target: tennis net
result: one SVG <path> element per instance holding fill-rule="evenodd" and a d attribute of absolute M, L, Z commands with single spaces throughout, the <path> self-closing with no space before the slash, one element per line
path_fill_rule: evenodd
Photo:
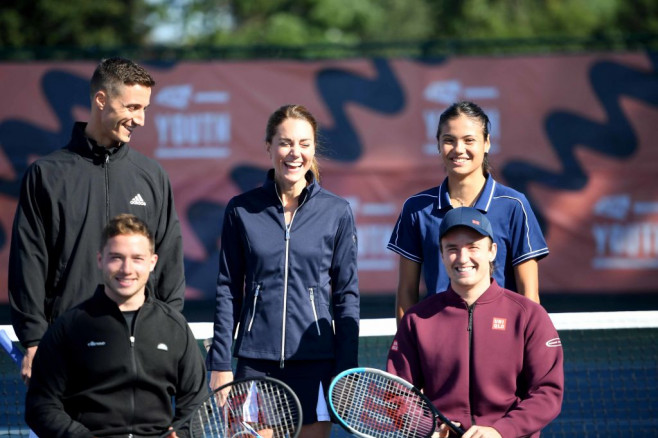
<path fill-rule="evenodd" d="M 542 437 L 569 437 L 573 436 L 596 437 L 618 436 L 631 437 L 658 437 L 658 311 L 636 311 L 632 312 L 557 313 L 550 315 L 560 334 L 565 356 L 565 392 L 561 415 L 542 431 Z M 25 387 L 20 379 L 17 367 L 6 354 L 0 354 L 0 435 L 28 436 L 29 432 L 23 420 Z M 395 332 L 395 319 L 362 319 L 361 327 L 359 361 L 361 366 L 384 369 L 388 349 Z M 212 337 L 212 323 L 190 323 L 191 327 L 203 351 L 203 340 Z M 345 437 L 350 435 L 334 425 L 332 438 Z M 11 326 L 0 326 L 15 340 Z"/>

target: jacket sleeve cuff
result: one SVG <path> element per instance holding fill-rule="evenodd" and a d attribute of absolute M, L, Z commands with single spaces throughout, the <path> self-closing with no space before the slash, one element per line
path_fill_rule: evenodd
<path fill-rule="evenodd" d="M 209 355 L 206 359 L 206 366 L 208 371 L 232 371 L 232 362 L 230 361 L 226 362 L 222 361 L 212 361 Z"/>
<path fill-rule="evenodd" d="M 31 341 L 21 342 L 21 345 L 25 348 L 34 347 L 39 345 L 40 341 L 41 340 L 35 340 Z"/>

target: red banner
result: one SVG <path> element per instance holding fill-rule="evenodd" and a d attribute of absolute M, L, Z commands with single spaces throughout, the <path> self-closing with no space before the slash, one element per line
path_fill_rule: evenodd
<path fill-rule="evenodd" d="M 455 100 L 472 100 L 484 107 L 492 122 L 492 162 L 496 179 L 527 194 L 544 228 L 551 254 L 540 262 L 540 292 L 655 292 L 658 269 L 658 154 L 654 138 L 658 121 L 658 59 L 640 53 L 567 56 L 448 58 L 439 62 L 394 59 L 322 61 L 183 62 L 171 65 L 145 64 L 157 81 L 145 127 L 136 131 L 130 145 L 159 161 L 170 175 L 183 232 L 189 298 L 212 298 L 217 270 L 218 241 L 224 207 L 231 197 L 262 182 L 269 161 L 264 148 L 264 129 L 269 114 L 283 103 L 304 103 L 321 122 L 324 158 L 321 163 L 322 185 L 351 201 L 358 227 L 360 285 L 363 293 L 393 293 L 397 283 L 397 255 L 385 249 L 401 206 L 408 196 L 440 183 L 444 176 L 434 139 L 439 114 Z M 66 144 L 74 120 L 87 120 L 89 103 L 88 80 L 96 64 L 92 62 L 46 63 L 0 64 L 0 94 L 5 102 L 0 108 L 0 301 L 7 301 L 7 265 L 12 221 L 22 173 L 34 159 Z"/>

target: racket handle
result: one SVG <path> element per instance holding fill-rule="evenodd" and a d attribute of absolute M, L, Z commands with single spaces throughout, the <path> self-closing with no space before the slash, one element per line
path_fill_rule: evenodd
<path fill-rule="evenodd" d="M 462 427 L 458 426 L 451 421 L 442 414 L 438 412 L 437 411 L 437 416 L 442 423 L 446 424 L 446 426 L 450 428 L 453 432 L 457 434 L 457 436 L 461 438 L 465 431 Z"/>

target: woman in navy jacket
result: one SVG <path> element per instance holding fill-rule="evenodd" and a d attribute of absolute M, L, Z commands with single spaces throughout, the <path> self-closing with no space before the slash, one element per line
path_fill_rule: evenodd
<path fill-rule="evenodd" d="M 332 377 L 343 370 L 357 365 L 359 308 L 357 269 L 357 243 L 354 219 L 348 202 L 319 186 L 316 153 L 317 121 L 303 106 L 286 104 L 271 115 L 267 125 L 265 146 L 273 165 L 263 186 L 234 197 L 228 204 L 223 222 L 213 342 L 208 357 L 212 389 L 232 380 L 230 344 L 235 340 L 233 355 L 238 358 L 235 378 L 267 375 L 279 379 L 290 385 L 302 402 L 304 422 L 301 437 L 328 437 L 332 428 L 323 397 Z"/>

